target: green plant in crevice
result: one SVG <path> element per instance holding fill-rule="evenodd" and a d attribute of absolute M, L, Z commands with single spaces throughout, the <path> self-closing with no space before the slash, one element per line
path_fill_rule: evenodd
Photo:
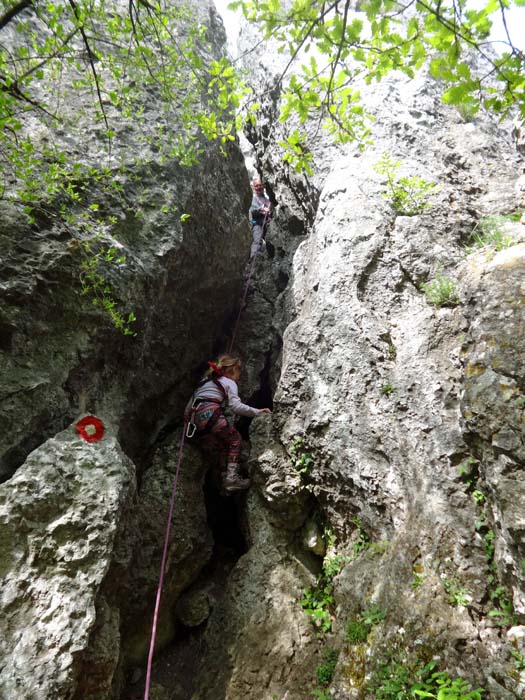
<path fill-rule="evenodd" d="M 324 690 L 314 689 L 312 692 L 313 696 L 318 700 L 332 700 L 332 699 L 328 691 L 323 689 Z"/>
<path fill-rule="evenodd" d="M 384 153 L 374 167 L 379 174 L 386 176 L 387 184 L 387 190 L 383 196 L 390 200 L 395 211 L 400 215 L 411 216 L 421 213 L 430 207 L 428 200 L 431 195 L 439 191 L 437 184 L 416 176 L 408 177 L 396 175 L 401 163 L 392 159 L 390 154 Z"/>
<path fill-rule="evenodd" d="M 422 667 L 410 662 L 406 654 L 399 653 L 392 656 L 385 661 L 377 664 L 371 673 L 367 686 L 368 693 L 376 700 L 417 700 L 421 698 L 430 698 L 436 700 L 481 700 L 485 690 L 481 688 L 473 689 L 466 679 L 460 677 L 452 679 L 446 671 L 437 671 L 435 660 Z"/>
<path fill-rule="evenodd" d="M 470 683 L 463 678 L 459 677 L 454 679 L 450 678 L 447 672 L 442 671 L 435 673 L 413 685 L 411 689 L 411 697 L 416 698 L 428 698 L 436 700 L 482 700 L 482 696 L 486 691 L 481 688 L 473 689 Z"/>
<path fill-rule="evenodd" d="M 415 591 L 421 586 L 428 576 L 428 575 L 425 571 L 425 566 L 421 561 L 413 565 L 412 576 L 412 580 L 410 585 L 411 589 Z"/>
<path fill-rule="evenodd" d="M 514 660 L 514 669 L 520 673 L 525 671 L 525 657 L 516 649 L 511 649 L 510 652 L 511 656 Z"/>
<path fill-rule="evenodd" d="M 478 467 L 479 463 L 474 457 L 470 456 L 456 468 L 458 476 L 466 485 L 469 490 L 479 477 L 479 471 Z"/>
<path fill-rule="evenodd" d="M 325 524 L 322 531 L 322 538 L 325 543 L 326 551 L 331 551 L 335 549 L 336 541 L 336 536 L 332 528 Z"/>
<path fill-rule="evenodd" d="M 323 560 L 322 569 L 316 580 L 315 585 L 306 589 L 302 598 L 299 602 L 304 611 L 311 619 L 319 637 L 322 637 L 332 629 L 334 596 L 333 598 L 334 580 L 349 560 L 347 556 L 335 553 L 335 536 L 331 529 L 325 528 L 324 534 L 327 547 L 327 553 Z"/>
<path fill-rule="evenodd" d="M 381 555 L 385 553 L 388 549 L 391 543 L 387 540 L 381 540 L 376 542 L 374 541 L 369 541 L 368 546 L 368 551 L 375 555 Z"/>
<path fill-rule="evenodd" d="M 494 531 L 490 528 L 485 534 L 483 538 L 483 547 L 487 563 L 491 564 L 493 562 L 495 550 L 495 535 Z"/>
<path fill-rule="evenodd" d="M 376 700 L 411 700 L 410 690 L 414 681 L 414 676 L 409 666 L 404 658 L 394 656 L 382 662 L 377 663 L 371 674 L 367 684 L 367 690 L 371 696 Z"/>
<path fill-rule="evenodd" d="M 430 282 L 421 284 L 421 289 L 425 294 L 427 301 L 432 304 L 438 306 L 455 306 L 459 304 L 460 300 L 457 293 L 457 285 L 455 281 L 438 273 Z"/>
<path fill-rule="evenodd" d="M 294 438 L 289 449 L 292 464 L 297 473 L 302 477 L 303 477 L 311 473 L 315 463 L 312 453 L 307 450 L 304 438 L 301 435 Z"/>
<path fill-rule="evenodd" d="M 380 391 L 382 395 L 389 397 L 394 391 L 394 386 L 390 383 L 386 383 L 382 386 Z"/>
<path fill-rule="evenodd" d="M 472 492 L 472 496 L 475 503 L 479 506 L 483 505 L 486 499 L 485 495 L 481 490 L 477 489 L 476 489 Z"/>
<path fill-rule="evenodd" d="M 352 523 L 355 525 L 357 534 L 357 540 L 353 544 L 353 552 L 355 556 L 366 550 L 371 546 L 371 542 L 370 538 L 364 529 L 361 520 L 356 516 L 352 519 Z"/>
<path fill-rule="evenodd" d="M 371 551 L 375 554 L 382 554 L 388 546 L 388 542 L 381 542 L 377 543 L 371 542 L 358 517 L 351 519 L 357 530 L 357 540 L 353 543 L 351 556 L 336 553 L 336 540 L 335 535 L 329 527 L 324 527 L 323 538 L 326 545 L 327 553 L 323 560 L 322 569 L 316 580 L 315 585 L 306 589 L 302 598 L 299 602 L 306 614 L 310 616 L 319 636 L 322 637 L 332 630 L 334 599 L 334 579 L 341 572 L 345 565 L 366 551 Z M 375 613 L 373 609 L 367 612 L 371 615 Z"/>
<path fill-rule="evenodd" d="M 510 627 L 518 623 L 518 618 L 514 610 L 511 594 L 505 586 L 497 586 L 490 594 L 490 600 L 496 606 L 489 611 L 488 615 L 498 627 Z"/>
<path fill-rule="evenodd" d="M 489 610 L 488 615 L 495 625 L 502 628 L 512 626 L 518 623 L 519 619 L 515 612 L 511 594 L 506 587 L 498 584 L 498 572 L 494 558 L 495 554 L 495 540 L 496 538 L 494 530 L 490 529 L 483 535 L 483 547 L 487 564 L 487 582 L 490 590 L 489 595 L 493 607 Z"/>
<path fill-rule="evenodd" d="M 457 292 L 457 285 L 455 281 L 438 273 L 430 282 L 421 284 L 421 289 L 425 294 L 427 301 L 431 304 L 438 306 L 456 306 L 460 302 Z"/>
<path fill-rule="evenodd" d="M 505 216 L 489 216 L 477 222 L 470 236 L 469 246 L 467 248 L 467 254 L 488 246 L 492 247 L 497 251 L 501 251 L 515 244 L 511 237 L 505 234 L 504 228 L 504 224 L 512 219 Z"/>
<path fill-rule="evenodd" d="M 333 594 L 333 585 L 331 581 L 326 581 L 321 574 L 317 580 L 315 586 L 306 589 L 303 597 L 299 602 L 304 611 L 311 619 L 317 631 L 317 636 L 322 637 L 332 629 L 332 616 L 331 609 L 334 601 Z"/>
<path fill-rule="evenodd" d="M 467 606 L 471 600 L 471 597 L 469 593 L 461 584 L 459 580 L 456 576 L 450 577 L 451 578 L 446 577 L 442 579 L 442 585 L 448 596 L 448 601 L 453 607 L 462 606 Z"/>
<path fill-rule="evenodd" d="M 386 616 L 386 612 L 377 605 L 374 605 L 369 608 L 364 610 L 358 615 L 347 623 L 346 630 L 346 640 L 351 644 L 358 644 L 366 641 L 372 628 L 381 622 Z"/>
<path fill-rule="evenodd" d="M 498 627 L 508 627 L 518 623 L 518 618 L 514 610 L 511 594 L 505 586 L 499 584 L 497 567 L 495 561 L 495 550 L 496 536 L 494 530 L 488 527 L 488 510 L 487 495 L 478 486 L 479 474 L 478 470 L 472 468 L 478 463 L 471 457 L 468 462 L 460 466 L 461 471 L 460 475 L 464 479 L 468 489 L 474 487 L 471 494 L 478 512 L 474 525 L 476 532 L 482 534 L 482 545 L 487 566 L 486 574 L 490 600 L 493 606 L 488 612 L 488 616 Z M 457 580 L 454 576 L 453 578 L 443 580 L 443 585 L 449 596 L 449 602 L 455 605 L 464 605 L 468 603 L 469 599 Z"/>
<path fill-rule="evenodd" d="M 317 666 L 315 671 L 318 684 L 323 687 L 329 686 L 332 681 L 339 655 L 338 651 L 332 648 L 328 648 L 324 651 L 323 658 L 324 663 Z"/>
<path fill-rule="evenodd" d="M 332 629 L 333 614 L 332 609 L 334 604 L 333 589 L 333 580 L 340 572 L 349 559 L 343 555 L 329 555 L 324 558 L 322 572 L 318 575 L 315 585 L 305 590 L 303 598 L 300 600 L 300 604 L 306 614 L 311 618 L 319 636 L 322 637 Z"/>

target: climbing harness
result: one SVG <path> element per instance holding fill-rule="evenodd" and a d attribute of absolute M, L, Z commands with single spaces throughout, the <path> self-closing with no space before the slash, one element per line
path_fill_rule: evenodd
<path fill-rule="evenodd" d="M 224 388 L 217 378 L 213 377 L 210 379 L 206 379 L 201 382 L 197 388 L 197 389 L 204 385 L 207 381 L 213 381 L 222 394 L 223 398 L 222 401 L 220 401 L 203 397 L 197 398 L 193 398 L 189 418 L 186 429 L 186 436 L 189 440 L 194 436 L 197 430 L 197 426 L 195 423 L 195 414 L 200 403 L 214 403 L 218 404 L 217 407 L 206 423 L 205 427 L 199 431 L 201 436 L 210 432 L 219 419 L 221 414 L 221 411 L 226 401 L 227 397 L 226 392 Z"/>
<path fill-rule="evenodd" d="M 183 451 L 186 433 L 186 428 L 182 430 L 179 448 L 176 469 L 170 501 L 168 518 L 163 550 L 160 573 L 153 618 L 151 638 L 150 646 L 147 665 L 144 700 L 150 700 L 150 691 L 152 666 L 156 637 L 161 595 L 162 591 L 166 567 L 172 519 L 173 515 Z"/>
<path fill-rule="evenodd" d="M 236 319 L 232 336 L 230 343 L 228 347 L 228 352 L 231 353 L 233 348 L 240 320 L 244 307 L 255 265 L 256 259 L 261 249 L 260 246 L 256 253 L 251 259 L 248 274 L 244 286 L 238 314 Z M 262 226 L 264 232 L 269 219 L 269 213 L 265 214 Z"/>

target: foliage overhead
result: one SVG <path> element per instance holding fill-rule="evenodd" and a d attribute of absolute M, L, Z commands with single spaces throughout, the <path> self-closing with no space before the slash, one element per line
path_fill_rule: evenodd
<path fill-rule="evenodd" d="M 117 222 L 116 211 L 130 211 L 122 181 L 137 178 L 152 163 L 172 159 L 185 166 L 197 162 L 204 137 L 226 145 L 241 127 L 239 107 L 246 90 L 207 28 L 188 5 L 167 0 L 0 0 L 0 199 L 26 213 L 29 224 L 57 227 L 82 241 L 81 293 L 109 315 L 115 325 L 130 334 L 134 314 L 122 315 L 109 280 L 127 258 L 107 254 L 120 245 L 114 237 Z M 158 207 L 166 215 L 175 213 L 176 204 L 167 197 Z M 134 201 L 131 216 L 142 217 L 141 201 Z M 93 190 L 98 191 L 97 203 L 93 203 Z M 178 215 L 182 222 L 189 215 Z"/>
<path fill-rule="evenodd" d="M 232 64 L 225 58 L 213 54 L 209 29 L 197 21 L 195 7 L 166 0 L 67 0 L 61 3 L 44 0 L 0 0 L 0 161 L 3 171 L 3 196 L 25 205 L 60 194 L 75 196 L 68 180 L 82 170 L 63 146 L 63 139 L 50 137 L 48 132 L 72 135 L 76 131 L 95 138 L 106 160 L 96 159 L 113 170 L 119 163 L 114 117 L 132 122 L 135 149 L 145 143 L 161 154 L 191 165 L 199 156 L 199 135 L 228 142 L 258 106 Z M 495 14 L 501 17 L 506 28 L 506 12 L 514 5 L 525 5 L 525 0 L 488 0 L 474 10 L 466 0 L 364 0 L 358 3 L 347 0 L 235 0 L 229 7 L 242 10 L 245 17 L 259 29 L 262 38 L 277 42 L 278 51 L 285 55 L 280 83 L 283 122 L 294 114 L 303 125 L 312 116 L 339 141 L 366 140 L 368 121 L 359 99 L 358 85 L 380 80 L 393 69 L 411 76 L 429 60 L 431 74 L 445 83 L 444 101 L 504 114 L 516 103 L 525 117 L 525 54 L 510 41 L 499 42 L 496 54 L 489 36 Z M 289 162 L 309 166 L 311 157 L 295 125 L 286 139 Z M 79 114 L 72 108 L 73 99 L 83 104 Z M 475 71 L 471 58 L 473 53 L 480 57 Z M 155 94 L 155 113 L 150 107 L 150 95 Z"/>
<path fill-rule="evenodd" d="M 114 203 L 123 201 L 122 181 L 150 163 L 170 159 L 189 166 L 197 161 L 207 138 L 225 145 L 258 112 L 257 93 L 249 88 L 234 64 L 221 54 L 211 30 L 199 21 L 199 9 L 181 0 L 0 0 L 0 198 L 24 210 L 32 225 L 41 217 L 94 244 L 82 271 L 82 292 L 121 320 L 103 269 L 115 241 Z M 281 144 L 285 159 L 292 167 L 312 172 L 306 125 L 310 136 L 325 127 L 336 141 L 366 143 L 370 121 L 360 101 L 359 85 L 380 80 L 394 69 L 411 76 L 428 61 L 432 75 L 444 82 L 444 100 L 475 113 L 481 106 L 503 116 L 515 104 L 525 117 L 525 55 L 508 40 L 494 52 L 489 37 L 492 19 L 497 14 L 504 18 L 511 5 L 525 5 L 525 0 L 488 0 L 478 9 L 469 8 L 466 0 L 369 0 L 324 2 L 320 0 L 236 0 L 230 7 L 240 9 L 264 39 L 273 39 L 284 60 L 280 78 L 281 120 L 291 125 Z M 96 187 L 112 204 L 106 207 L 93 204 L 90 192 Z M 160 211 L 174 212 L 176 205 L 167 199 Z M 479 57 L 474 70 L 473 53 Z"/>
<path fill-rule="evenodd" d="M 109 3 L 102 0 L 68 0 L 64 2 L 50 2 L 46 0 L 0 0 L 0 161 L 3 169 L 4 197 L 25 205 L 61 194 L 78 201 L 78 192 L 70 186 L 72 177 L 101 175 L 105 167 L 114 170 L 133 152 L 135 162 L 148 159 L 138 154 L 154 151 L 161 156 L 178 158 L 183 164 L 194 163 L 199 154 L 198 133 L 225 141 L 233 140 L 237 128 L 236 111 L 244 90 L 228 61 L 213 55 L 206 28 L 195 21 L 190 7 L 163 0 L 115 0 Z M 63 143 L 77 135 L 83 146 L 90 142 L 95 151 L 97 167 L 86 168 L 78 154 L 70 153 Z M 117 114 L 120 122 L 132 123 L 129 153 L 118 153 L 119 139 L 114 130 Z"/>
<path fill-rule="evenodd" d="M 359 99 L 359 84 L 369 84 L 380 80 L 394 69 L 411 77 L 428 62 L 432 76 L 444 82 L 444 102 L 462 106 L 473 114 L 482 107 L 503 116 L 516 104 L 525 118 L 525 54 L 512 43 L 507 27 L 507 10 L 515 5 L 525 5 L 525 0 L 486 0 L 474 9 L 470 0 L 371 0 L 336 0 L 332 2 L 320 0 L 236 0 L 228 7 L 242 10 L 246 19 L 258 26 L 263 37 L 277 43 L 278 51 L 287 56 L 280 78 L 283 102 L 281 117 L 284 121 L 293 113 L 303 125 L 307 119 L 316 118 L 318 127 L 327 129 L 337 140 L 344 142 L 357 139 L 364 143 L 368 132 L 367 118 Z M 283 145 L 288 151 L 287 159 L 297 167 L 312 171 L 304 133 L 295 130 Z M 502 19 L 507 36 L 507 41 L 493 42 L 489 35 L 496 15 Z"/>

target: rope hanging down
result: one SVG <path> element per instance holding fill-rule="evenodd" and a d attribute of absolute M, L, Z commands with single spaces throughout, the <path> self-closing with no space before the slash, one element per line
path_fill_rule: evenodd
<path fill-rule="evenodd" d="M 247 295 L 250 283 L 253 273 L 256 259 L 263 245 L 261 245 L 251 260 L 249 270 L 242 293 L 241 301 L 232 336 L 228 349 L 228 353 L 231 353 L 233 348 L 237 332 Z M 263 240 L 265 240 L 264 232 L 267 225 L 269 214 L 265 214 L 262 226 L 263 232 Z"/>
<path fill-rule="evenodd" d="M 144 700 L 150 700 L 151 678 L 152 668 L 162 590 L 164 581 L 171 530 L 171 525 L 177 491 L 180 470 L 186 433 L 186 424 L 184 424 L 180 441 L 176 469 L 170 501 L 168 518 L 163 550 L 159 580 L 153 617 L 151 638 L 147 666 L 145 686 Z M 244 287 L 241 302 L 228 352 L 231 352 L 246 299 L 251 279 L 253 274 L 256 258 L 261 248 L 257 252 L 251 259 L 249 270 Z M 263 233 L 268 220 L 268 214 L 266 214 L 263 221 Z"/>
<path fill-rule="evenodd" d="M 174 510 L 175 499 L 177 491 L 180 468 L 181 464 L 186 432 L 186 423 L 182 431 L 178 454 L 176 469 L 170 501 L 168 518 L 163 550 L 160 573 L 153 618 L 151 638 L 147 667 L 144 700 L 150 700 L 151 672 L 155 645 L 160 603 L 163 585 L 166 567 L 172 518 Z"/>

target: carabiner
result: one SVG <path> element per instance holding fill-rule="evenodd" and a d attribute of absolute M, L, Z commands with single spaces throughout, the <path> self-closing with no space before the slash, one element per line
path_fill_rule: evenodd
<path fill-rule="evenodd" d="M 186 438 L 191 439 L 194 435 L 197 429 L 197 426 L 192 422 L 188 422 L 186 430 Z"/>

